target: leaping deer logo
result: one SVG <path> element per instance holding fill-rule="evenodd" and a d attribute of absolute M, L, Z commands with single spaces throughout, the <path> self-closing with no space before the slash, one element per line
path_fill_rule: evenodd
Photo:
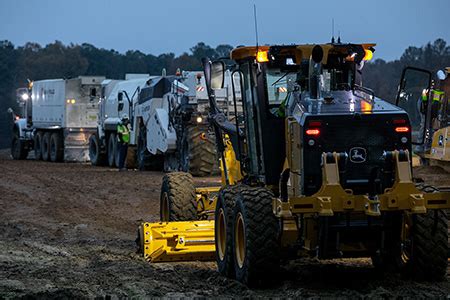
<path fill-rule="evenodd" d="M 366 149 L 359 147 L 355 147 L 350 149 L 350 161 L 354 163 L 362 163 L 366 161 L 366 155 L 367 157 Z"/>

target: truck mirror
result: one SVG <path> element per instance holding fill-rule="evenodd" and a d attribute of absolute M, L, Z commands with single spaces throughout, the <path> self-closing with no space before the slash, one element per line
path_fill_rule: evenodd
<path fill-rule="evenodd" d="M 120 92 L 118 94 L 118 101 L 123 101 L 123 94 L 124 93 Z"/>
<path fill-rule="evenodd" d="M 221 61 L 216 61 L 211 63 L 211 88 L 214 89 L 222 89 L 224 85 L 224 78 L 225 66 L 223 62 Z"/>
<path fill-rule="evenodd" d="M 446 75 L 444 71 L 443 70 L 439 70 L 438 72 L 437 70 L 437 78 L 440 80 L 444 80 L 446 79 Z"/>
<path fill-rule="evenodd" d="M 118 110 L 119 112 L 123 110 L 124 106 L 124 105 L 123 101 L 119 101 L 118 104 Z"/>

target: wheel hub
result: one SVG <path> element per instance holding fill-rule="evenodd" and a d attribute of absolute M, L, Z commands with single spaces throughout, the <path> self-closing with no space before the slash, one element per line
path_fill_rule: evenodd
<path fill-rule="evenodd" d="M 220 208 L 218 216 L 217 227 L 218 225 L 217 232 L 217 250 L 219 257 L 220 261 L 224 260 L 226 248 L 226 227 L 225 216 L 224 212 L 222 208 Z"/>
<path fill-rule="evenodd" d="M 238 213 L 236 220 L 235 233 L 235 254 L 237 263 L 240 269 L 244 266 L 246 248 L 245 241 L 245 232 L 244 219 L 242 215 L 242 213 Z"/>

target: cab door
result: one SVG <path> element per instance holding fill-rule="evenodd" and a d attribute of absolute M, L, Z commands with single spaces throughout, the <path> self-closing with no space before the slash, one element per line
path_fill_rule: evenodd
<path fill-rule="evenodd" d="M 398 90 L 396 101 L 397 106 L 405 110 L 408 114 L 410 119 L 412 135 L 412 144 L 419 145 L 423 144 L 425 140 L 425 135 L 429 128 L 428 124 L 429 116 L 428 109 L 430 97 L 431 83 L 432 75 L 430 71 L 413 67 L 406 67 L 403 71 Z"/>

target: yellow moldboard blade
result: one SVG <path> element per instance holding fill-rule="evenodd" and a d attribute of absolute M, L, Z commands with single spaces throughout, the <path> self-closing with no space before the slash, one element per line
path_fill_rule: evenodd
<path fill-rule="evenodd" d="M 215 255 L 214 226 L 214 221 L 205 221 L 162 222 L 158 223 L 142 223 L 143 252 L 145 259 L 151 262 L 184 261 L 201 260 L 213 260 Z"/>

